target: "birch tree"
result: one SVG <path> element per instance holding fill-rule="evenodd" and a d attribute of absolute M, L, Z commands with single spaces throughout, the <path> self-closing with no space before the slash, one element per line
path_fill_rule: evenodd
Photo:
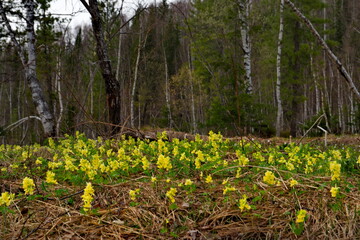
<path fill-rule="evenodd" d="M 253 88 L 252 78 L 251 63 L 251 41 L 249 31 L 249 15 L 252 2 L 252 0 L 239 0 L 238 2 L 239 8 L 239 12 L 240 26 L 242 45 L 242 49 L 244 53 L 244 57 L 245 79 L 245 90 L 247 94 L 252 94 Z"/>
<path fill-rule="evenodd" d="M 37 113 L 42 125 L 44 131 L 44 135 L 47 137 L 55 136 L 56 133 L 55 128 L 55 123 L 53 115 L 49 109 L 49 105 L 45 99 L 42 87 L 40 85 L 36 72 L 36 50 L 35 44 L 36 40 L 34 27 L 35 19 L 35 4 L 34 0 L 24 0 L 24 5 L 26 13 L 25 17 L 26 23 L 26 31 L 27 45 L 26 49 L 27 55 L 27 59 L 23 49 L 17 40 L 14 32 L 6 15 L 2 1 L 0 1 L 0 14 L 5 25 L 9 33 L 11 39 L 16 49 L 21 61 L 23 67 L 25 71 L 25 76 L 29 87 L 31 92 L 32 100 L 36 108 Z"/>
<path fill-rule="evenodd" d="M 280 0 L 280 22 L 279 27 L 277 56 L 277 64 L 276 69 L 277 67 L 276 73 L 277 71 L 276 90 L 276 97 L 277 107 L 276 128 L 276 136 L 280 137 L 280 132 L 282 128 L 282 119 L 283 111 L 281 97 L 281 61 L 282 47 L 283 35 L 284 27 L 283 18 L 284 4 L 284 0 Z"/>

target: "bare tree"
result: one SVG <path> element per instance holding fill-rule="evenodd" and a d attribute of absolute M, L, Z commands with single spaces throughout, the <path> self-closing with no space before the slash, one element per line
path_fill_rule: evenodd
<path fill-rule="evenodd" d="M 45 137 L 55 136 L 56 133 L 55 128 L 55 123 L 53 115 L 49 109 L 49 106 L 47 102 L 44 97 L 43 91 L 37 78 L 36 71 L 36 58 L 35 43 L 36 41 L 34 28 L 35 16 L 35 2 L 32 0 L 25 0 L 24 5 L 26 10 L 26 14 L 25 18 L 26 22 L 26 29 L 27 45 L 26 49 L 27 53 L 27 60 L 23 49 L 18 42 L 7 17 L 1 0 L 0 3 L 0 14 L 5 24 L 14 45 L 20 58 L 22 64 L 25 71 L 26 80 L 31 92 L 33 102 L 36 107 L 37 113 L 42 124 L 43 129 Z"/>

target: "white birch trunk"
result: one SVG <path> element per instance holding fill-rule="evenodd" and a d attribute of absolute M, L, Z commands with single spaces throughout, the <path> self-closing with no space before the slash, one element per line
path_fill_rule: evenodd
<path fill-rule="evenodd" d="M 45 100 L 42 89 L 36 75 L 36 63 L 35 40 L 34 22 L 35 20 L 35 2 L 32 0 L 26 0 L 24 4 L 26 11 L 26 22 L 27 50 L 28 57 L 27 62 L 23 50 L 16 39 L 15 35 L 6 16 L 1 0 L 0 2 L 0 14 L 9 32 L 11 39 L 15 46 L 23 66 L 25 70 L 26 80 L 31 92 L 33 102 L 36 108 L 38 115 L 41 120 L 42 126 L 44 131 L 44 135 L 47 137 L 55 135 L 55 124 L 53 114 L 50 112 L 48 104 Z"/>
<path fill-rule="evenodd" d="M 276 136 L 279 138 L 282 127 L 282 121 L 283 111 L 281 97 L 281 61 L 282 49 L 283 33 L 284 27 L 283 22 L 283 18 L 284 0 L 281 0 L 280 5 L 280 17 L 279 32 L 278 39 L 277 60 L 277 70 L 276 91 L 276 97 L 277 107 L 276 128 Z"/>
<path fill-rule="evenodd" d="M 252 94 L 253 89 L 251 65 L 251 40 L 249 34 L 249 14 L 252 1 L 253 0 L 240 0 L 239 3 L 239 17 L 241 22 L 240 27 L 242 43 L 242 47 L 244 54 L 244 58 L 245 80 L 245 90 L 247 94 Z"/>
<path fill-rule="evenodd" d="M 57 64 L 57 71 L 55 79 L 55 83 L 56 91 L 58 95 L 59 107 L 59 114 L 57 118 L 56 125 L 56 135 L 59 136 L 60 132 L 60 127 L 62 119 L 63 113 L 63 104 L 61 88 L 61 66 L 60 57 L 58 57 Z"/>
<path fill-rule="evenodd" d="M 142 28 L 141 19 L 140 22 L 139 35 L 138 42 L 137 55 L 134 72 L 134 77 L 131 94 L 130 109 L 130 124 L 133 129 L 135 126 L 134 107 L 135 96 L 137 80 L 138 78 L 138 71 L 142 45 L 141 40 L 142 42 L 141 36 Z"/>
<path fill-rule="evenodd" d="M 189 45 L 188 52 L 189 70 L 189 80 L 190 86 L 191 104 L 191 113 L 192 125 L 192 129 L 193 133 L 195 133 L 197 132 L 197 128 L 195 111 L 195 107 L 194 92 L 192 70 L 193 70 L 192 63 L 192 57 L 190 43 Z"/>
<path fill-rule="evenodd" d="M 170 101 L 170 92 L 168 71 L 168 67 L 166 53 L 165 49 L 164 44 L 162 44 L 163 52 L 164 62 L 165 80 L 165 92 L 166 104 L 168 112 L 168 118 L 169 128 L 171 129 L 173 124 L 172 117 Z"/>

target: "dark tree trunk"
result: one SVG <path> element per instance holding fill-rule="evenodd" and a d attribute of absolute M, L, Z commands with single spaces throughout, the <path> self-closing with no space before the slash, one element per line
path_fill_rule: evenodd
<path fill-rule="evenodd" d="M 108 114 L 109 120 L 113 125 L 119 125 L 121 120 L 121 116 L 120 89 L 120 85 L 115 76 L 113 72 L 110 59 L 108 54 L 107 47 L 105 43 L 103 31 L 101 18 L 97 0 L 89 0 L 89 5 L 85 0 L 81 0 L 82 3 L 91 15 L 91 19 L 92 25 L 93 30 L 96 41 L 96 50 L 99 62 L 101 74 L 105 82 L 106 94 L 107 98 Z M 113 127 L 113 132 L 118 131 L 120 127 Z"/>

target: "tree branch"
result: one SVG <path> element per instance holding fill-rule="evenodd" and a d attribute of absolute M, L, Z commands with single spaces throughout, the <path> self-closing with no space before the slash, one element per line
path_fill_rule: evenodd
<path fill-rule="evenodd" d="M 360 102 L 360 94 L 353 81 L 352 78 L 340 61 L 337 57 L 332 51 L 324 40 L 317 31 L 313 25 L 302 13 L 294 4 L 294 3 L 289 0 L 285 0 L 285 1 L 290 7 L 293 11 L 306 25 L 310 30 L 312 33 L 318 40 L 323 48 L 327 53 L 331 59 L 335 62 L 338 68 L 338 69 L 345 80 L 348 84 L 350 88 L 356 96 Z"/>

